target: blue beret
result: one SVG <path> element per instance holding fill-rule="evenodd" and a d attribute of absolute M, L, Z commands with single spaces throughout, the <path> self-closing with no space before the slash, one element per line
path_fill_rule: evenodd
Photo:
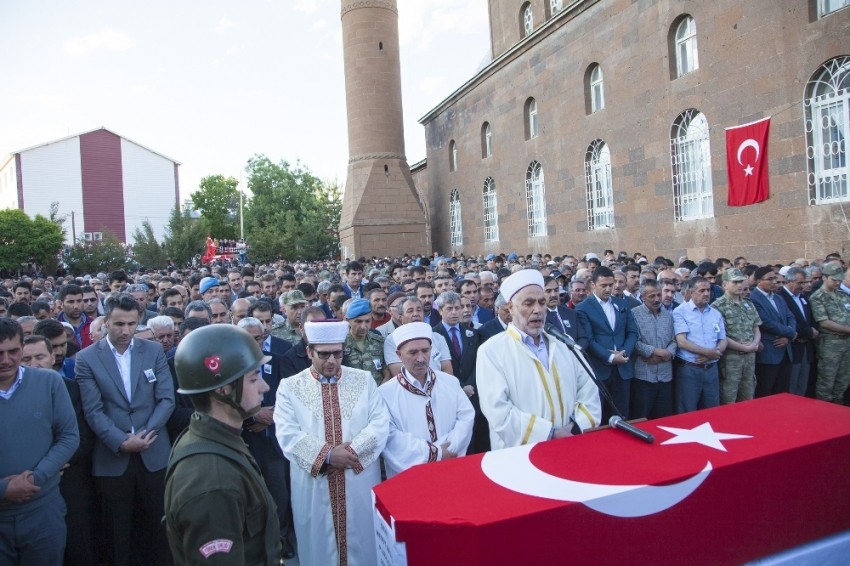
<path fill-rule="evenodd" d="M 200 294 L 202 294 L 214 287 L 219 286 L 219 282 L 216 278 L 212 277 L 206 277 L 201 280 L 199 288 Z"/>
<path fill-rule="evenodd" d="M 346 312 L 346 318 L 353 319 L 363 315 L 371 313 L 372 311 L 369 301 L 366 299 L 354 299 L 349 305 Z"/>

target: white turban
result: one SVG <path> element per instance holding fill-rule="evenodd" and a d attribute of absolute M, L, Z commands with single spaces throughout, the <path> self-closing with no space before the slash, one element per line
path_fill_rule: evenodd
<path fill-rule="evenodd" d="M 344 321 L 312 321 L 304 323 L 304 331 L 307 338 L 307 342 L 312 345 L 319 344 L 341 344 L 345 342 L 346 336 L 349 330 L 349 324 Z"/>
<path fill-rule="evenodd" d="M 506 301 L 511 301 L 513 296 L 523 288 L 532 285 L 540 286 L 541 290 L 544 286 L 544 279 L 542 274 L 535 269 L 523 269 L 512 274 L 503 281 L 500 287 L 500 291 Z"/>
<path fill-rule="evenodd" d="M 402 325 L 395 329 L 392 333 L 397 348 L 401 347 L 401 345 L 409 341 L 417 339 L 426 339 L 431 341 L 433 332 L 431 327 L 427 323 L 421 322 L 413 322 Z"/>

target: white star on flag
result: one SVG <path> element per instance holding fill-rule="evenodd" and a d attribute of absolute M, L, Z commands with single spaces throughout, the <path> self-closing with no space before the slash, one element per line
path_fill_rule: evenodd
<path fill-rule="evenodd" d="M 715 432 L 709 423 L 707 422 L 692 429 L 659 426 L 659 428 L 675 435 L 675 436 L 661 443 L 662 445 L 673 444 L 696 443 L 725 452 L 727 451 L 721 441 L 735 439 L 752 438 L 752 436 L 726 433 Z"/>
<path fill-rule="evenodd" d="M 745 171 L 745 176 L 751 176 L 753 173 L 754 169 L 751 165 L 747 164 L 749 165 L 744 169 Z"/>

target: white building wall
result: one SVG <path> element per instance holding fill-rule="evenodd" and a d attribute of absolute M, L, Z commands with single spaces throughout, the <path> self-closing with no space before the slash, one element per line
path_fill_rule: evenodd
<path fill-rule="evenodd" d="M 0 169 L 0 209 L 18 208 L 17 180 L 16 177 L 16 160 L 12 154 Z"/>
<path fill-rule="evenodd" d="M 156 238 L 161 242 L 172 210 L 176 203 L 174 162 L 144 148 L 132 142 L 122 138 L 121 142 L 125 223 L 128 244 L 134 243 L 133 234 L 136 228 L 141 226 L 145 220 L 149 220 L 153 228 Z"/>
<path fill-rule="evenodd" d="M 76 226 L 79 238 L 83 223 L 83 203 L 81 169 L 80 146 L 79 136 L 67 139 L 21 152 L 21 166 L 23 185 L 24 210 L 31 218 L 38 214 L 48 217 L 51 202 L 59 202 L 59 215 L 67 215 L 66 228 L 66 243 L 71 244 L 73 239 L 71 232 L 72 227 L 71 216 L 72 211 L 76 214 Z"/>

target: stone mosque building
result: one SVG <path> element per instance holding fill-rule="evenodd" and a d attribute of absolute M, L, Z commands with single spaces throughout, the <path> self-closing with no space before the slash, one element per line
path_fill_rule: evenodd
<path fill-rule="evenodd" d="M 848 0 L 489 0 L 492 61 L 420 119 L 425 131 L 427 159 L 408 167 L 402 139 L 380 133 L 362 112 L 380 101 L 377 87 L 388 86 L 392 104 L 401 97 L 385 61 L 398 58 L 397 52 L 350 60 L 351 23 L 376 33 L 365 40 L 372 52 L 386 35 L 382 48 L 398 49 L 395 0 L 342 1 L 351 155 L 341 228 L 344 257 L 434 252 L 476 254 L 502 251 L 572 253 L 610 249 L 695 258 L 737 254 L 754 261 L 789 261 L 801 256 L 813 258 L 834 251 L 850 254 L 850 179 L 846 139 L 850 129 L 850 9 Z M 771 117 L 768 145 L 769 199 L 749 206 L 728 207 L 726 129 L 766 118 Z M 352 92 L 357 84 L 364 90 L 362 69 L 382 57 L 384 61 L 368 94 Z M 363 141 L 351 144 L 353 132 L 379 142 L 368 149 Z"/>

